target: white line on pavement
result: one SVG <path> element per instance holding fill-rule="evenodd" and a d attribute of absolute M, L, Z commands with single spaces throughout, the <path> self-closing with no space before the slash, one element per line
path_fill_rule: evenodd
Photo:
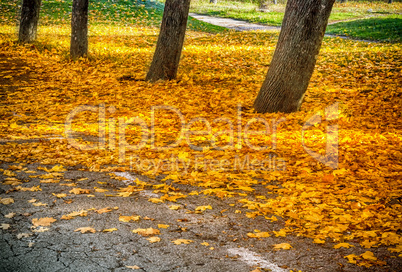
<path fill-rule="evenodd" d="M 286 272 L 287 270 L 281 268 L 277 265 L 269 261 L 265 260 L 256 254 L 256 253 L 251 251 L 246 248 L 241 247 L 239 248 L 232 248 L 228 249 L 228 252 L 232 255 L 238 255 L 240 256 L 240 260 L 246 263 L 251 266 L 258 266 L 262 268 L 266 268 L 269 269 L 273 272 Z"/>

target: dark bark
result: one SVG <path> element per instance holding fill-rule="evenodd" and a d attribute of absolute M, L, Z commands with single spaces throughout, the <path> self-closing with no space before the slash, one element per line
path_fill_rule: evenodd
<path fill-rule="evenodd" d="M 316 63 L 316 58 L 319 52 L 324 35 L 330 13 L 335 0 L 289 0 L 287 3 L 283 22 L 277 45 L 265 80 L 254 103 L 255 110 L 262 113 L 269 112 L 283 112 L 287 113 L 297 111 L 300 107 Z"/>
<path fill-rule="evenodd" d="M 159 80 L 170 80 L 176 78 L 179 63 L 184 40 L 190 4 L 190 0 L 166 0 L 162 21 L 161 28 L 152 62 L 148 73 L 145 80 L 153 82 Z"/>
<path fill-rule="evenodd" d="M 35 40 L 37 32 L 37 27 L 39 19 L 40 8 L 41 4 L 41 0 L 23 0 L 22 3 L 21 13 L 21 17 L 19 31 L 19 41 L 24 42 L 30 42 Z"/>
<path fill-rule="evenodd" d="M 81 57 L 87 56 L 88 46 L 88 0 L 73 0 L 72 15 L 71 27 L 72 29 L 71 35 L 70 50 L 70 54 L 71 58 L 75 59 Z"/>

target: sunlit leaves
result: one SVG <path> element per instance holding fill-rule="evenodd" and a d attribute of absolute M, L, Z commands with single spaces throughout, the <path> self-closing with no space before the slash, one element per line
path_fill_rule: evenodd
<path fill-rule="evenodd" d="M 91 59 L 74 62 L 65 61 L 69 44 L 69 27 L 41 26 L 38 45 L 44 47 L 34 49 L 13 43 L 15 26 L 0 26 L 4 37 L 3 52 L 10 60 L 20 60 L 24 63 L 17 72 L 28 77 L 20 81 L 15 71 L 3 74 L 13 87 L 13 91 L 6 91 L 0 113 L 0 138 L 10 141 L 0 145 L 0 159 L 6 161 L 37 161 L 48 166 L 37 167 L 38 173 L 28 177 L 44 186 L 56 186 L 61 189 L 51 199 L 60 202 L 69 194 L 70 198 L 79 198 L 94 191 L 98 197 L 109 190 L 108 196 L 134 198 L 146 189 L 155 190 L 148 203 L 158 203 L 160 207 L 167 205 L 173 212 L 186 206 L 179 201 L 186 196 L 175 189 L 177 183 L 195 187 L 188 195 L 197 200 L 205 196 L 236 199 L 236 207 L 224 213 L 234 212 L 236 216 L 266 220 L 267 224 L 283 220 L 285 226 L 273 232 L 256 231 L 243 234 L 252 239 L 277 239 L 296 234 L 311 238 L 318 247 L 327 242 L 334 251 L 351 250 L 349 242 L 366 249 L 385 246 L 394 254 L 400 254 L 402 206 L 400 200 L 401 139 L 400 44 L 369 43 L 347 40 L 325 38 L 316 68 L 300 111 L 287 115 L 278 113 L 261 115 L 253 112 L 252 104 L 266 73 L 278 36 L 274 33 L 225 33 L 214 37 L 189 31 L 183 54 L 178 80 L 151 84 L 143 81 L 156 39 L 157 29 L 134 26 L 91 24 Z M 157 152 L 151 148 L 149 141 L 141 151 L 127 151 L 127 161 L 119 165 L 118 130 L 114 147 L 108 133 L 105 148 L 101 150 L 83 151 L 73 147 L 65 139 L 64 123 L 68 114 L 78 105 L 99 105 L 104 103 L 106 111 L 106 129 L 109 134 L 120 118 L 142 117 L 149 127 L 151 121 L 150 108 L 156 105 L 169 105 L 178 108 L 186 121 L 200 116 L 212 123 L 212 132 L 216 133 L 230 126 L 214 121 L 218 117 L 227 117 L 237 126 L 237 104 L 242 105 L 240 126 L 244 127 L 251 118 L 264 118 L 270 122 L 285 118 L 277 127 L 276 149 L 262 152 L 249 148 L 244 141 L 244 132 L 234 131 L 235 146 L 224 151 L 211 148 L 211 136 L 191 138 L 194 144 L 204 145 L 202 151 L 196 152 L 183 142 L 166 152 Z M 98 182 L 103 188 L 84 189 L 67 187 L 85 186 L 89 180 L 82 177 L 68 181 L 64 179 L 64 172 L 71 166 L 79 165 L 92 171 L 128 171 L 130 162 L 133 171 L 153 178 L 162 173 L 166 178 L 155 183 L 132 181 L 132 185 L 113 191 L 109 183 Z M 246 155 L 252 160 L 262 160 L 267 158 L 269 151 L 274 151 L 286 161 L 286 171 L 264 171 L 249 169 L 215 169 L 214 161 L 244 162 Z M 339 125 L 339 167 L 333 171 L 304 152 L 306 146 L 321 154 L 325 153 L 328 125 Z M 156 114 L 156 141 L 158 145 L 170 144 L 180 132 L 179 120 L 174 114 L 162 111 Z M 79 114 L 73 121 L 74 139 L 80 142 L 99 135 L 99 111 Z M 17 194 L 34 194 L 38 185 L 22 185 L 26 182 L 19 171 L 30 173 L 19 166 L 13 166 L 3 172 L 3 185 Z M 322 123 L 304 132 L 302 145 L 302 128 L 308 118 L 335 102 L 341 102 L 337 121 L 328 121 L 323 118 Z M 200 200 L 187 212 L 212 213 L 212 205 Z M 137 215 L 120 215 L 118 224 L 133 225 L 145 218 Z M 272 126 L 270 135 L 254 135 L 250 141 L 254 144 L 273 144 Z M 371 264 L 376 262 L 369 254 L 348 257 L 352 262 Z M 133 126 L 126 129 L 127 140 L 134 144 L 139 138 L 139 130 Z M 59 218 L 65 220 L 88 215 L 89 210 L 67 212 Z M 163 161 L 179 161 L 178 168 L 163 168 Z M 228 144 L 228 134 L 216 139 L 216 145 Z M 121 187 L 128 179 L 116 176 L 112 177 Z M 15 201 L 11 197 L 0 199 L 1 204 L 10 205 Z M 135 231 L 153 238 L 157 231 Z M 194 123 L 194 129 L 205 129 L 205 123 Z M 194 160 L 199 155 L 203 156 L 195 170 Z M 92 14 L 93 18 L 110 19 L 99 14 Z M 21 139 L 33 140 L 17 144 L 13 141 Z M 34 80 L 35 88 L 28 84 L 25 80 Z M 135 160 L 149 162 L 137 166 Z M 50 139 L 50 134 L 58 135 L 59 139 Z M 112 212 L 106 208 L 107 213 L 98 216 L 108 216 Z M 40 210 L 47 206 L 29 207 Z M 34 200 L 35 205 L 47 205 Z"/>

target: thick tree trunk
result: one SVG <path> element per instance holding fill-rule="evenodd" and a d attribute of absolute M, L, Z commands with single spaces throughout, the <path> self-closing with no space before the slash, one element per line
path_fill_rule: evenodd
<path fill-rule="evenodd" d="M 39 15 L 41 3 L 41 0 L 23 0 L 22 3 L 21 13 L 21 17 L 19 31 L 19 41 L 24 42 L 30 42 L 36 40 L 37 27 L 39 19 Z"/>
<path fill-rule="evenodd" d="M 71 35 L 70 50 L 70 54 L 71 58 L 75 59 L 81 57 L 87 56 L 88 46 L 88 0 L 73 0 L 72 15 L 71 27 L 72 29 Z"/>
<path fill-rule="evenodd" d="M 184 40 L 190 4 L 190 0 L 166 0 L 162 21 L 160 33 L 158 39 L 156 48 L 150 68 L 146 78 L 147 81 L 168 80 L 176 78 L 179 63 Z"/>
<path fill-rule="evenodd" d="M 283 112 L 287 113 L 296 111 L 299 109 L 310 80 L 324 35 L 330 13 L 335 0 L 288 0 L 282 25 L 282 27 L 272 61 L 265 80 L 254 103 L 255 110 L 262 113 L 269 112 Z"/>

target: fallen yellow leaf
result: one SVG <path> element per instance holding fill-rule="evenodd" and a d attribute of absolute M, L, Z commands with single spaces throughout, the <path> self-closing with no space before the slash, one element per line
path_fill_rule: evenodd
<path fill-rule="evenodd" d="M 4 205 L 8 205 L 14 203 L 14 199 L 10 198 L 1 198 L 0 196 L 0 203 Z"/>
<path fill-rule="evenodd" d="M 346 248 L 354 247 L 354 246 L 348 243 L 340 243 L 336 245 L 335 244 L 333 248 L 336 249 L 343 247 Z"/>
<path fill-rule="evenodd" d="M 108 229 L 105 229 L 101 232 L 110 232 L 117 231 L 117 228 L 112 228 Z"/>
<path fill-rule="evenodd" d="M 184 244 L 189 244 L 193 242 L 192 240 L 184 239 L 178 239 L 171 242 L 175 244 L 177 245 Z"/>
<path fill-rule="evenodd" d="M 161 203 L 165 202 L 164 201 L 160 199 L 156 198 L 149 198 L 148 201 L 156 204 Z"/>
<path fill-rule="evenodd" d="M 94 233 L 97 231 L 93 228 L 89 227 L 83 227 L 79 228 L 75 230 L 74 231 L 74 232 L 78 232 L 79 231 L 82 233 Z"/>
<path fill-rule="evenodd" d="M 151 243 L 161 242 L 159 241 L 162 240 L 158 237 L 154 237 L 156 236 L 147 238 L 147 240 Z"/>
<path fill-rule="evenodd" d="M 132 230 L 133 233 L 136 233 L 143 236 L 147 236 L 158 235 L 160 234 L 160 231 L 157 229 L 150 228 L 144 229 L 139 228 L 139 229 Z"/>
<path fill-rule="evenodd" d="M 202 212 L 208 209 L 212 210 L 212 207 L 209 205 L 205 205 L 207 206 L 200 206 L 196 207 L 195 211 L 199 211 Z"/>
<path fill-rule="evenodd" d="M 119 221 L 123 222 L 138 221 L 140 218 L 140 216 L 119 216 Z"/>
<path fill-rule="evenodd" d="M 38 226 L 49 226 L 54 222 L 58 220 L 55 219 L 50 217 L 46 217 L 44 218 L 34 218 L 32 219 L 32 223 L 35 227 Z"/>
<path fill-rule="evenodd" d="M 292 246 L 290 244 L 286 243 L 283 243 L 279 244 L 274 244 L 274 250 L 278 250 L 282 249 L 287 250 L 292 248 Z"/>

